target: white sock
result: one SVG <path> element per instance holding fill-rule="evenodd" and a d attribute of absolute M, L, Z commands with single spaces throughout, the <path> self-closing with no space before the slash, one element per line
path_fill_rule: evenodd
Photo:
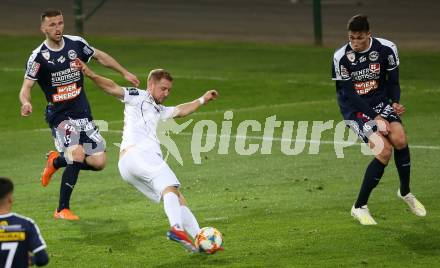
<path fill-rule="evenodd" d="M 164 209 L 169 221 L 171 227 L 172 226 L 178 225 L 179 229 L 183 227 L 182 220 L 182 215 L 178 196 L 174 193 L 173 192 L 169 192 L 163 195 L 164 206 Z"/>
<path fill-rule="evenodd" d="M 200 229 L 199 225 L 195 217 L 189 208 L 185 206 L 181 206 L 181 212 L 183 224 L 183 226 L 186 232 L 190 234 L 192 238 L 196 238 L 195 237 L 198 233 Z"/>

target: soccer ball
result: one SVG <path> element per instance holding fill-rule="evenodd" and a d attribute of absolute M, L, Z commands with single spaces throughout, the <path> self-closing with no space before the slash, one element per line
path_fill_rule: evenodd
<path fill-rule="evenodd" d="M 199 248 L 200 252 L 203 252 L 209 254 L 213 254 L 217 252 L 218 250 L 222 250 L 223 248 L 221 247 L 223 242 L 222 237 L 222 235 L 216 228 L 212 227 L 205 227 L 200 230 L 195 239 L 195 244 L 197 248 Z"/>

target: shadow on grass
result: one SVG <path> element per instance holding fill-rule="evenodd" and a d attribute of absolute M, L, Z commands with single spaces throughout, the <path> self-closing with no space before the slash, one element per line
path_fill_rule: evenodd
<path fill-rule="evenodd" d="M 150 240 L 159 236 L 163 236 L 164 235 L 163 231 L 150 232 L 152 230 L 141 230 L 129 227 L 126 219 L 108 219 L 88 218 L 90 219 L 78 221 L 78 225 L 81 230 L 82 236 L 72 239 L 73 243 L 93 245 L 102 245 L 107 246 L 110 252 L 114 250 L 127 251 L 134 249 L 138 246 L 137 241 L 141 241 Z"/>
<path fill-rule="evenodd" d="M 222 252 L 220 252 L 215 255 L 198 254 L 194 254 L 189 257 L 185 257 L 180 259 L 180 260 L 162 264 L 154 266 L 155 268 L 180 267 L 217 267 L 228 266 L 232 263 L 230 259 L 221 258 Z"/>

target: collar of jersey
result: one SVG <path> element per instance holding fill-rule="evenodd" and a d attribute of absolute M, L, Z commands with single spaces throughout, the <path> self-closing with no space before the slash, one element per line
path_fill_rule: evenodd
<path fill-rule="evenodd" d="M 62 47 L 58 49 L 54 49 L 49 46 L 46 39 L 44 42 L 45 46 L 51 51 L 55 52 L 59 52 L 60 51 L 64 48 L 65 44 L 64 35 L 62 39 L 63 42 Z"/>
<path fill-rule="evenodd" d="M 355 52 L 358 53 L 365 53 L 369 51 L 371 49 L 373 41 L 372 37 L 370 37 L 370 42 L 369 46 L 366 50 L 359 52 Z M 351 42 L 349 42 L 350 47 L 353 51 L 352 45 L 351 47 Z"/>
<path fill-rule="evenodd" d="M 14 215 L 11 211 L 10 213 L 4 214 L 0 214 L 0 218 L 6 218 Z"/>

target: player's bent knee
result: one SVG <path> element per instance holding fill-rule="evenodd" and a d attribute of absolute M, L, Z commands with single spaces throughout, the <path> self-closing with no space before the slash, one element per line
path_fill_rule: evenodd
<path fill-rule="evenodd" d="M 377 156 L 380 159 L 386 162 L 388 162 L 390 160 L 392 153 L 392 147 L 389 143 L 385 143 L 382 150 L 381 150 Z"/>

